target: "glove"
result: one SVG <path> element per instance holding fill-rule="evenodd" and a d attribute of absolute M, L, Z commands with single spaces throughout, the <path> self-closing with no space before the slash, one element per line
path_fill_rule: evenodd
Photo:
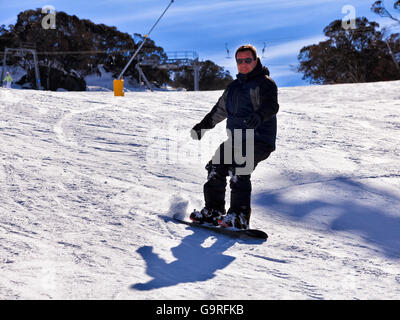
<path fill-rule="evenodd" d="M 262 119 L 261 115 L 256 112 L 253 112 L 250 116 L 245 119 L 245 123 L 249 129 L 255 129 L 262 123 Z"/>
<path fill-rule="evenodd" d="M 197 140 L 201 140 L 201 139 L 204 134 L 204 130 L 201 125 L 202 124 L 198 123 L 192 128 L 190 133 L 192 138 L 192 139 Z M 203 134 L 202 132 L 203 129 Z"/>
<path fill-rule="evenodd" d="M 194 126 L 191 130 L 191 137 L 195 140 L 200 140 L 204 134 L 206 130 L 208 130 L 214 128 L 215 124 L 213 124 L 212 117 L 211 118 L 210 114 L 207 114 L 202 121 Z"/>

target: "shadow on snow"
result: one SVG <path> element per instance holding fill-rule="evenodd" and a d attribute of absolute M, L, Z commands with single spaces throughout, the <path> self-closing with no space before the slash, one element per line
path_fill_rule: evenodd
<path fill-rule="evenodd" d="M 367 177 L 356 179 L 344 177 L 338 177 L 330 179 L 317 181 L 295 185 L 270 192 L 264 192 L 254 195 L 253 203 L 265 207 L 269 212 L 273 211 L 296 220 L 300 220 L 320 226 L 322 224 L 329 229 L 340 231 L 352 231 L 362 236 L 364 240 L 382 249 L 385 256 L 392 258 L 400 258 L 400 216 L 389 212 L 389 208 L 400 204 L 400 197 L 388 191 L 365 185 L 359 180 L 378 178 L 380 177 Z M 294 192 L 291 199 L 291 192 Z"/>
<path fill-rule="evenodd" d="M 211 236 L 209 231 L 186 227 L 195 232 L 194 233 L 185 237 L 179 245 L 171 249 L 172 253 L 177 260 L 168 263 L 153 252 L 153 246 L 142 246 L 137 251 L 146 262 L 146 273 L 154 279 L 146 283 L 138 283 L 131 286 L 131 289 L 142 290 L 149 290 L 176 285 L 180 283 L 185 283 L 210 280 L 215 277 L 215 272 L 228 266 L 236 258 L 222 253 L 236 242 L 222 235 L 216 235 L 216 241 L 209 247 L 204 247 L 201 245 L 205 240 Z"/>
<path fill-rule="evenodd" d="M 253 244 L 262 244 L 262 241 L 255 239 L 235 239 L 225 235 L 211 232 L 213 231 L 186 226 L 186 228 L 194 232 L 185 237 L 179 245 L 171 249 L 173 256 L 178 260 L 168 263 L 153 252 L 153 246 L 142 246 L 137 251 L 146 262 L 146 273 L 154 279 L 146 283 L 138 283 L 131 286 L 131 289 L 142 290 L 149 290 L 176 285 L 182 283 L 205 281 L 215 278 L 215 271 L 224 269 L 236 259 L 223 253 L 236 243 Z M 210 247 L 202 247 L 203 242 L 211 236 L 214 236 L 215 241 Z M 182 225 L 166 215 L 161 217 L 166 223 L 168 221 Z"/>

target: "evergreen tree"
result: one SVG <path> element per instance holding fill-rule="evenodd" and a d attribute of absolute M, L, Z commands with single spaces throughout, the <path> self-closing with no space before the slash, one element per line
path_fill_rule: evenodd
<path fill-rule="evenodd" d="M 382 17 L 388 17 L 391 19 L 400 23 L 400 19 L 392 15 L 391 12 L 386 9 L 384 5 L 383 1 L 375 1 L 372 6 L 371 9 L 372 11 Z M 396 0 L 398 1 L 394 1 L 393 8 L 396 10 L 400 11 L 400 0 Z"/>
<path fill-rule="evenodd" d="M 312 83 L 324 84 L 368 82 L 394 80 L 400 79 L 400 73 L 392 58 L 387 44 L 383 38 L 383 33 L 377 30 L 380 26 L 375 22 L 370 22 L 365 17 L 356 19 L 356 29 L 352 29 L 346 30 L 342 28 L 342 21 L 338 20 L 334 21 L 324 29 L 325 36 L 329 39 L 318 44 L 307 46 L 302 48 L 298 57 L 300 64 L 297 71 L 303 73 L 303 79 L 307 79 Z M 387 40 L 391 48 L 396 52 L 400 52 L 400 34 L 392 34 Z"/>
<path fill-rule="evenodd" d="M 69 15 L 64 12 L 56 12 L 56 29 L 43 29 L 42 22 L 45 15 L 40 8 L 33 10 L 27 10 L 18 14 L 16 25 L 0 26 L 0 51 L 7 47 L 18 48 L 21 43 L 35 43 L 38 54 L 41 83 L 45 89 L 55 90 L 66 85 L 60 83 L 60 78 L 75 79 L 76 84 L 68 86 L 82 91 L 86 87 L 83 77 L 94 72 L 98 71 L 97 65 L 103 65 L 106 71 L 112 72 L 115 78 L 118 76 L 140 44 L 144 41 L 144 37 L 139 34 L 135 33 L 133 38 L 130 34 L 118 31 L 116 27 L 102 24 L 96 24 L 86 19 L 80 19 L 74 15 Z M 152 39 L 148 38 L 137 57 L 125 72 L 124 78 L 139 78 L 135 65 L 144 59 L 153 61 L 153 66 L 142 66 L 143 71 L 150 82 L 157 86 L 161 86 L 172 82 L 169 71 L 155 67 L 168 59 L 162 47 L 156 45 Z M 227 72 L 210 61 L 202 62 L 200 88 L 207 90 L 223 89 L 226 83 L 232 80 Z M 31 69 L 28 73 L 28 79 L 33 85 L 34 81 L 33 66 L 29 63 L 32 57 L 18 57 L 10 55 L 7 59 L 7 65 L 14 65 L 18 64 L 25 68 Z M 192 72 L 182 70 L 173 83 L 193 91 L 193 77 Z"/>
<path fill-rule="evenodd" d="M 225 89 L 228 84 L 233 80 L 228 71 L 209 60 L 203 62 L 199 62 L 200 66 L 200 73 L 199 90 L 221 90 Z M 194 81 L 193 68 L 182 67 L 174 73 L 174 80 L 172 83 L 174 86 L 179 87 L 188 88 L 186 89 L 194 91 Z"/>

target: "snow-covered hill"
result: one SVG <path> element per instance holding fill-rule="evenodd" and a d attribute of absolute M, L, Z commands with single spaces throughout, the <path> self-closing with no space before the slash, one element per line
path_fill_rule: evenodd
<path fill-rule="evenodd" d="M 225 136 L 225 122 L 221 123 L 200 142 L 191 141 L 189 131 L 215 103 L 222 92 L 128 92 L 125 97 L 114 97 L 112 92 L 54 92 L 0 89 L 0 189 L 0 299 L 366 299 L 399 299 L 400 290 L 400 81 L 381 83 L 281 88 L 279 92 L 280 111 L 277 150 L 253 173 L 253 209 L 252 226 L 265 230 L 270 235 L 267 243 L 237 240 L 173 222 L 170 218 L 177 201 L 189 201 L 187 210 L 202 207 L 202 186 L 206 178 L 205 164 Z"/>

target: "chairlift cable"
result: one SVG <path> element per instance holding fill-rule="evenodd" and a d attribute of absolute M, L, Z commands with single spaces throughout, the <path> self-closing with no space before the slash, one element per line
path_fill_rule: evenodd
<path fill-rule="evenodd" d="M 141 44 L 132 57 L 122 71 L 118 78 L 118 80 L 121 80 L 123 76 L 123 75 L 129 66 L 135 58 L 143 46 L 145 42 L 153 30 L 167 11 L 174 1 L 175 0 L 171 0 L 168 6 L 167 7 L 155 23 L 152 27 L 147 34 L 144 35 L 144 38 Z"/>

